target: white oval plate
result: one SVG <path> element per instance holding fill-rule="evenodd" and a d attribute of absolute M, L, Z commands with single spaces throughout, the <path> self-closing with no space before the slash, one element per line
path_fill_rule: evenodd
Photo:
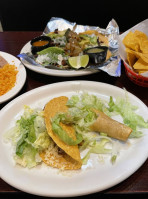
<path fill-rule="evenodd" d="M 14 64 L 17 68 L 18 72 L 15 85 L 12 89 L 5 94 L 1 96 L 0 97 L 0 104 L 12 98 L 13 97 L 20 91 L 24 84 L 26 80 L 26 71 L 23 65 L 24 64 L 21 64 L 20 60 L 15 57 L 12 55 L 5 52 L 0 51 L 0 55 L 10 64 Z"/>
<path fill-rule="evenodd" d="M 70 77 L 77 76 L 82 76 L 91 74 L 99 72 L 99 70 L 90 71 L 84 70 L 72 70 L 68 71 L 64 70 L 59 70 L 49 69 L 42 67 L 38 67 L 31 64 L 30 64 L 24 60 L 22 59 L 21 58 L 22 63 L 28 68 L 33 71 L 37 72 L 37 73 L 49 75 L 56 76 Z M 29 41 L 22 49 L 20 53 L 26 53 L 31 52 L 31 46 Z"/>
<path fill-rule="evenodd" d="M 69 97 L 74 94 L 85 91 L 96 95 L 105 100 L 109 100 L 109 96 L 118 97 L 125 97 L 125 91 L 117 87 L 103 83 L 87 81 L 68 81 L 66 82 L 50 84 L 30 91 L 18 97 L 5 106 L 1 111 L 0 118 L 1 129 L 0 140 L 0 158 L 1 162 L 0 167 L 0 177 L 9 184 L 22 191 L 41 196 L 64 197 L 84 195 L 101 191 L 111 187 L 123 181 L 136 171 L 146 160 L 148 155 L 148 136 L 147 129 L 143 129 L 144 137 L 134 140 L 130 139 L 127 144 L 123 144 L 123 149 L 118 156 L 116 163 L 112 165 L 108 157 L 102 158 L 102 156 L 92 155 L 87 165 L 82 167 L 82 169 L 77 171 L 64 171 L 62 172 L 57 169 L 52 168 L 42 164 L 32 169 L 23 168 L 14 164 L 12 156 L 12 148 L 10 144 L 4 142 L 3 135 L 8 129 L 14 125 L 15 121 L 19 118 L 22 113 L 24 105 L 28 105 L 33 108 L 38 107 L 44 108 L 45 104 L 51 99 L 55 97 L 64 95 Z M 146 105 L 135 96 L 129 93 L 128 94 L 129 98 L 132 103 L 139 107 L 139 109 L 137 113 L 143 116 L 145 120 L 148 120 L 148 110 Z"/>

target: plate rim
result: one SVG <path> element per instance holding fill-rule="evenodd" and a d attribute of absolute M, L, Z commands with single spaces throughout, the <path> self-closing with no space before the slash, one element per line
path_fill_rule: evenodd
<path fill-rule="evenodd" d="M 75 194 L 62 194 L 62 195 L 58 193 L 46 194 L 41 194 L 26 190 L 22 188 L 14 186 L 15 185 L 9 182 L 7 183 L 11 184 L 14 187 L 18 188 L 18 189 L 26 192 L 29 193 L 36 195 L 45 196 L 61 197 L 65 197 L 78 196 L 85 195 L 102 191 L 112 187 L 115 185 L 120 184 L 118 183 L 122 182 L 134 173 L 143 165 L 147 158 L 146 158 L 142 161 L 144 162 L 139 162 L 139 164 L 137 168 L 131 172 L 130 171 L 130 175 L 125 173 L 124 178 L 116 180 L 112 185 L 111 187 L 110 185 L 106 186 L 103 190 L 98 190 L 98 187 L 93 189 L 92 191 L 87 190 L 89 191 L 82 192 Z M 55 86 L 60 84 L 64 84 L 63 85 L 70 82 L 73 83 L 77 82 L 84 83 L 95 83 L 107 86 L 110 86 L 110 88 L 115 88 L 121 90 L 119 91 L 123 91 L 123 89 L 119 87 L 112 85 L 100 82 L 83 80 L 76 80 L 72 81 L 69 81 L 59 82 L 42 86 L 29 91 L 19 96 L 7 104 L 1 111 L 4 112 L 6 111 L 4 110 L 14 105 L 15 100 L 16 102 L 22 99 L 23 99 L 23 97 L 28 95 L 29 96 L 28 94 L 32 94 L 43 89 L 45 89 L 45 90 L 53 86 L 53 85 Z M 138 97 L 129 92 L 127 93 L 131 95 L 131 96 L 136 97 L 136 99 L 146 107 L 147 107 Z M 6 181 L 5 179 L 4 181 Z M 52 94 L 51 95 L 52 97 Z"/>
<path fill-rule="evenodd" d="M 11 54 L 6 52 L 0 51 L 0 55 L 3 56 L 10 56 L 19 63 L 17 67 L 18 71 L 18 72 L 17 76 L 23 72 L 23 79 L 21 79 L 21 85 L 20 82 L 17 82 L 17 79 L 14 87 L 6 93 L 4 95 L 0 96 L 0 104 L 1 104 L 11 99 L 17 95 L 20 91 L 24 85 L 26 81 L 27 75 L 26 70 L 24 66 L 18 58 Z M 13 90 L 14 88 L 14 92 L 9 95 L 9 93 L 10 91 L 12 92 Z M 15 87 L 19 86 L 18 87 L 18 88 Z M 20 68 L 21 65 L 21 70 Z"/>

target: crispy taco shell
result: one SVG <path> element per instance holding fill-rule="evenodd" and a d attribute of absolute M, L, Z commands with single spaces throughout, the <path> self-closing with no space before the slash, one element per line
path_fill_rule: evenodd
<path fill-rule="evenodd" d="M 55 152 L 54 153 L 49 155 L 49 159 L 55 159 L 56 161 L 66 164 L 63 162 L 68 162 L 66 163 L 70 165 L 65 167 L 66 168 L 72 169 L 73 166 L 71 166 L 77 164 L 76 169 L 80 168 L 82 164 L 81 161 L 80 153 L 77 145 L 73 146 L 68 145 L 61 140 L 52 130 L 51 118 L 52 118 L 58 113 L 62 112 L 66 112 L 68 109 L 68 107 L 66 105 L 68 98 L 64 96 L 62 96 L 53 99 L 46 104 L 44 111 L 45 122 L 48 133 L 57 146 L 65 152 L 64 156 L 54 156 Z M 75 140 L 76 138 L 75 131 L 72 126 L 61 123 L 60 122 L 61 127 L 65 130 L 67 134 Z M 44 156 L 45 154 L 43 155 L 42 153 L 41 157 L 43 158 L 45 163 L 46 163 Z M 56 166 L 59 168 L 61 166 Z M 61 164 L 58 164 L 56 165 L 60 165 Z M 63 168 L 63 165 L 61 165 L 62 166 Z"/>
<path fill-rule="evenodd" d="M 40 155 L 45 164 L 49 165 L 49 166 L 63 170 L 76 170 L 81 168 L 82 164 L 82 163 L 75 160 L 64 152 L 60 153 L 59 152 L 58 146 L 54 146 L 53 148 L 49 150 L 49 149 L 46 151 L 41 153 Z"/>

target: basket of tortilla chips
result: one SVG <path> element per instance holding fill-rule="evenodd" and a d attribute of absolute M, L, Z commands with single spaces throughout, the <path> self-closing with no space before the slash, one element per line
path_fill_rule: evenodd
<path fill-rule="evenodd" d="M 142 22 L 122 35 L 122 42 L 120 51 L 121 57 L 123 57 L 125 68 L 126 73 L 130 80 L 139 85 L 144 87 L 148 87 L 148 35 L 147 37 L 148 20 L 144 20 L 146 21 Z M 145 28 L 141 29 L 138 27 L 142 27 L 142 25 L 143 23 Z"/>
<path fill-rule="evenodd" d="M 126 73 L 130 80 L 136 84 L 144 87 L 148 87 L 148 78 L 140 75 L 135 72 L 129 68 L 126 64 L 125 62 L 124 64 Z"/>

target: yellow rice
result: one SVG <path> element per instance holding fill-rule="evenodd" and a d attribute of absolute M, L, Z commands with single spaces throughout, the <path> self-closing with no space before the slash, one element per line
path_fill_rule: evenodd
<path fill-rule="evenodd" d="M 1 68 L 0 69 L 0 96 L 4 95 L 6 93 L 10 90 L 15 86 L 16 78 L 18 72 L 17 69 L 15 65 L 6 64 L 6 65 Z"/>

